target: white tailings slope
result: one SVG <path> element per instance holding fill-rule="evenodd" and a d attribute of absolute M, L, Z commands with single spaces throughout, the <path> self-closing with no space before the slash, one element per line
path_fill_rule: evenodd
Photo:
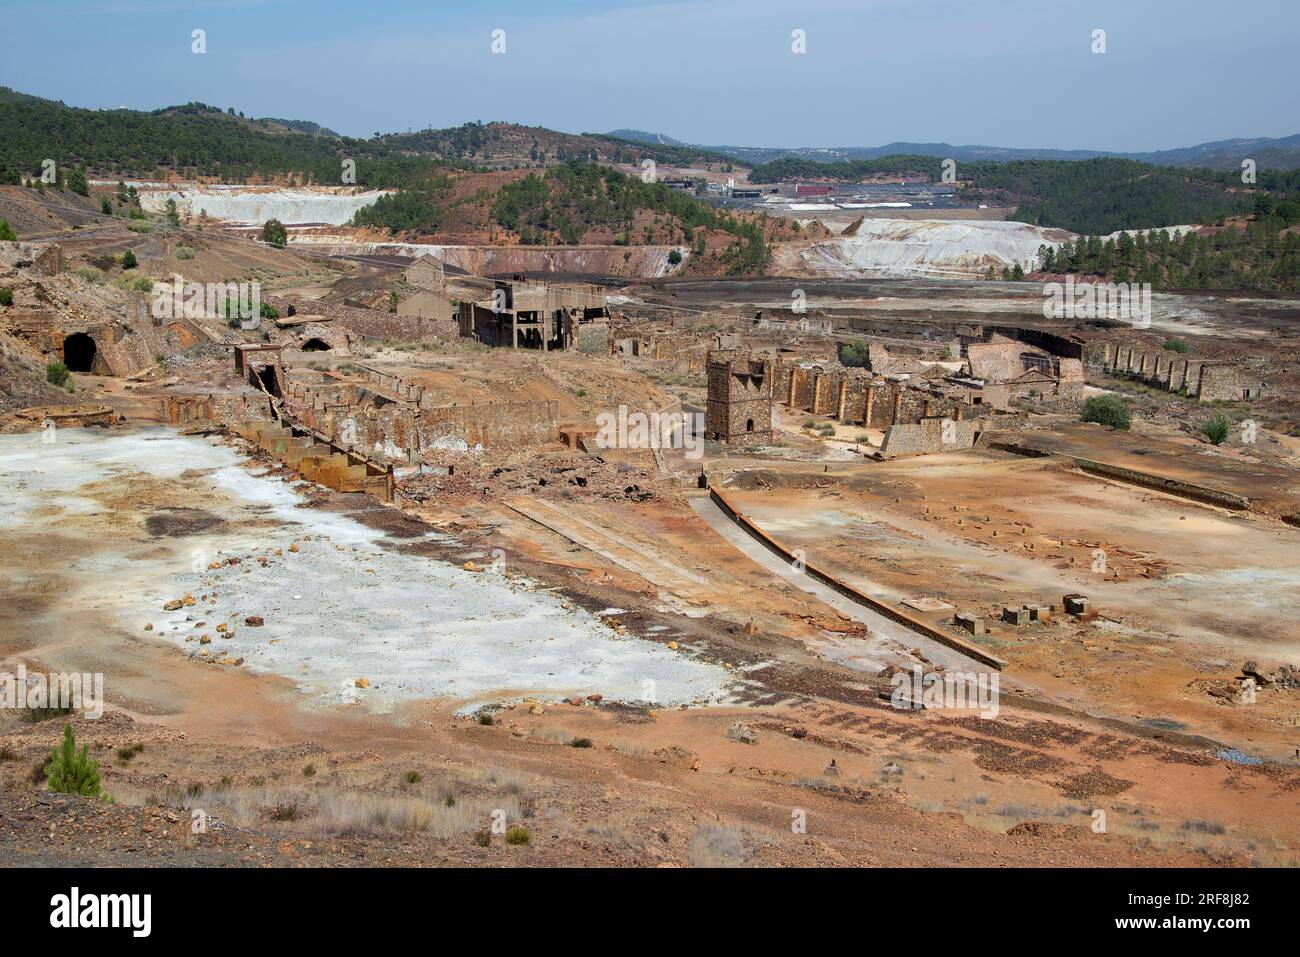
<path fill-rule="evenodd" d="M 780 275 L 847 278 L 930 277 L 935 278 L 967 278 L 984 276 L 991 265 L 998 272 L 1018 263 L 1028 271 L 1036 265 L 1040 245 L 1056 246 L 1074 236 L 1065 230 L 1043 228 L 1017 222 L 991 221 L 864 219 L 854 233 L 810 244 L 783 243 L 774 249 L 774 271 Z"/>
<path fill-rule="evenodd" d="M 168 198 L 175 200 L 182 219 L 198 218 L 203 212 L 209 219 L 232 223 L 260 225 L 269 219 L 276 219 L 287 225 L 315 223 L 334 225 L 346 225 L 358 210 L 371 205 L 380 197 L 392 191 L 349 188 L 306 187 L 297 189 L 247 186 L 205 186 L 141 190 L 141 206 L 148 212 L 163 213 Z"/>

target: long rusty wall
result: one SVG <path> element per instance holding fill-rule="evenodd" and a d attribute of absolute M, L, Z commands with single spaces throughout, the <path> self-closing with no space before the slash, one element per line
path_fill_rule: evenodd
<path fill-rule="evenodd" d="M 928 623 L 913 617 L 905 612 L 866 594 L 803 559 L 797 558 L 791 551 L 767 534 L 730 502 L 722 492 L 710 483 L 709 490 L 711 498 L 728 517 L 751 536 L 788 562 L 801 564 L 805 573 L 849 599 L 897 623 L 995 669 L 1002 670 L 1005 662 L 985 650 L 935 628 Z"/>

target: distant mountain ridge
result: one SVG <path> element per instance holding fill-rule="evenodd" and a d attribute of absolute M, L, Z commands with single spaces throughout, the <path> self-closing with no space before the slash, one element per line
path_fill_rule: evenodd
<path fill-rule="evenodd" d="M 1081 160 L 1100 158 L 1132 159 L 1157 165 L 1187 168 L 1198 167 L 1223 171 L 1240 168 L 1243 159 L 1253 159 L 1259 169 L 1300 169 L 1300 134 L 1279 138 L 1262 137 L 1227 139 L 1180 148 L 1147 152 L 1116 152 L 1093 150 L 1067 150 L 1044 148 L 1018 148 L 940 143 L 895 142 L 876 147 L 808 147 L 774 148 L 690 144 L 665 134 L 623 129 L 607 135 L 640 143 L 690 146 L 734 157 L 744 163 L 756 165 L 787 158 L 829 163 L 871 159 L 894 155 L 921 155 L 965 161 L 1005 161 L 1036 159 Z"/>

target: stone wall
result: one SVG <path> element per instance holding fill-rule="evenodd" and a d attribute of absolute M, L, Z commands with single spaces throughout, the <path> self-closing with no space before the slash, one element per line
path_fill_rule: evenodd
<path fill-rule="evenodd" d="M 881 454 L 885 456 L 919 454 L 932 454 L 949 451 L 969 449 L 973 446 L 980 430 L 980 423 L 972 420 L 958 420 L 946 417 L 932 417 L 913 423 L 901 423 L 890 426 L 886 432 Z"/>
<path fill-rule="evenodd" d="M 558 402 L 551 400 L 440 405 L 417 384 L 379 370 L 359 366 L 357 374 L 350 377 L 330 376 L 317 381 L 297 374 L 286 385 L 285 405 L 294 419 L 340 445 L 380 453 L 393 459 L 441 448 L 483 447 L 528 447 L 558 441 Z"/>
<path fill-rule="evenodd" d="M 1237 401 L 1257 398 L 1262 392 L 1262 383 L 1244 374 L 1236 364 L 1228 361 L 1190 358 L 1183 354 L 1140 344 L 1113 342 L 1089 343 L 1085 356 L 1087 363 L 1114 375 L 1131 378 L 1171 392 L 1182 392 L 1201 401 Z"/>

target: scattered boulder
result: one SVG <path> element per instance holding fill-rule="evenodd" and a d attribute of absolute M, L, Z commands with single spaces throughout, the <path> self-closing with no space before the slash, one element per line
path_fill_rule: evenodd
<path fill-rule="evenodd" d="M 758 740 L 756 732 L 749 726 L 741 722 L 736 722 L 731 725 L 727 733 L 727 737 L 732 740 L 747 744 L 756 744 Z"/>
<path fill-rule="evenodd" d="M 247 616 L 245 619 L 245 625 L 251 627 L 260 627 L 264 625 L 264 621 L 262 617 L 258 616 Z"/>

